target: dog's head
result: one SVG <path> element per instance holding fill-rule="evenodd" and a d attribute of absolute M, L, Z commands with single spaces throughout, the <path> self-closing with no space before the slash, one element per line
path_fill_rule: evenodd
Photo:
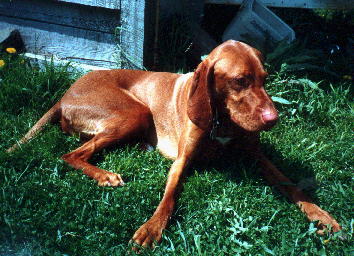
<path fill-rule="evenodd" d="M 214 49 L 204 61 L 200 64 L 195 72 L 189 96 L 188 109 L 188 115 L 191 121 L 203 129 L 208 129 L 211 125 L 213 116 L 217 110 L 221 115 L 228 115 L 230 119 L 238 126 L 247 131 L 251 132 L 265 130 L 271 128 L 275 124 L 278 119 L 278 114 L 271 99 L 264 89 L 264 84 L 267 74 L 264 69 L 262 63 L 262 56 L 260 52 L 246 44 L 237 41 L 229 40 Z"/>

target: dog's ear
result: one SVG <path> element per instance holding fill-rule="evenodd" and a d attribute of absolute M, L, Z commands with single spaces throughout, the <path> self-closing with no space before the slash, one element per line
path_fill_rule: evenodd
<path fill-rule="evenodd" d="M 212 98 L 214 82 L 214 66 L 208 59 L 200 63 L 197 69 L 194 73 L 192 84 L 189 92 L 187 109 L 187 113 L 189 118 L 192 122 L 203 130 L 207 130 L 210 126 L 212 122 L 213 115 Z"/>

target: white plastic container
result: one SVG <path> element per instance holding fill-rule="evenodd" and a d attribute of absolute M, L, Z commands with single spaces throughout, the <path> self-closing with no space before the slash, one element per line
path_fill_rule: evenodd
<path fill-rule="evenodd" d="M 238 13 L 228 26 L 225 31 L 222 38 L 225 41 L 231 39 L 243 41 L 257 48 L 264 48 L 282 40 L 287 40 L 289 43 L 295 39 L 295 32 L 284 22 L 259 1 L 255 0 L 244 0 Z"/>

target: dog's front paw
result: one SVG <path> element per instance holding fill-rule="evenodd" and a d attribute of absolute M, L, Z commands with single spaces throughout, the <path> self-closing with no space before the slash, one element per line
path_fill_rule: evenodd
<path fill-rule="evenodd" d="M 161 241 L 162 234 L 163 228 L 159 223 L 159 222 L 155 221 L 151 218 L 150 220 L 141 226 L 135 233 L 131 241 L 132 242 L 139 246 L 146 248 L 151 247 L 149 248 L 154 248 L 155 244 Z M 135 245 L 132 249 L 135 251 L 139 251 L 139 249 Z"/>
<path fill-rule="evenodd" d="M 97 176 L 98 185 L 101 186 L 113 186 L 113 187 L 117 186 L 121 186 L 125 185 L 125 184 L 123 180 L 119 174 L 108 172 L 103 173 L 105 174 L 101 174 L 98 178 Z"/>
<path fill-rule="evenodd" d="M 316 213 L 317 220 L 319 221 L 317 227 L 317 233 L 321 235 L 325 234 L 327 232 L 337 232 L 341 230 L 341 228 L 337 221 L 327 212 L 321 209 L 320 210 L 320 211 Z"/>
<path fill-rule="evenodd" d="M 341 230 L 341 228 L 337 221 L 326 211 L 322 210 L 321 208 L 314 204 L 309 203 L 307 204 L 303 204 L 303 209 L 310 221 L 318 221 L 317 230 L 318 228 L 317 233 L 321 235 L 325 233 L 327 231 L 337 232 Z M 330 226 L 330 230 L 328 229 Z"/>

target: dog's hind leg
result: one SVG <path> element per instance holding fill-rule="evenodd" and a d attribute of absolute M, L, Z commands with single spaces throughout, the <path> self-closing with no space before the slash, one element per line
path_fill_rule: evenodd
<path fill-rule="evenodd" d="M 108 146 L 124 140 L 125 141 L 144 133 L 149 127 L 151 118 L 149 113 L 143 114 L 145 113 L 125 113 L 123 117 L 121 113 L 115 117 L 103 122 L 104 130 L 96 135 L 91 139 L 75 150 L 62 156 L 63 160 L 76 169 L 82 169 L 84 174 L 98 181 L 98 185 L 103 186 L 116 186 L 125 185 L 120 175 L 99 168 L 89 163 L 88 161 L 94 153 L 99 151 Z"/>

